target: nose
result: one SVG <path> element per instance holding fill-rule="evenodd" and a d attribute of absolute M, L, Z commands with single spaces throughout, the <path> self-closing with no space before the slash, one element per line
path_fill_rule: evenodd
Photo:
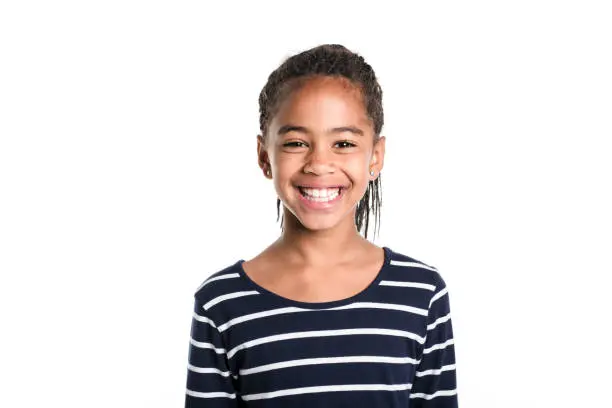
<path fill-rule="evenodd" d="M 312 147 L 305 159 L 304 172 L 307 173 L 312 173 L 316 175 L 320 175 L 332 173 L 335 171 L 335 165 L 332 153 L 324 144 L 319 144 Z"/>

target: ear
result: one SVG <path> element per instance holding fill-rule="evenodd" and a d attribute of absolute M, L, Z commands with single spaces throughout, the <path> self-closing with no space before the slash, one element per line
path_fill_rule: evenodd
<path fill-rule="evenodd" d="M 373 149 L 372 157 L 370 161 L 370 170 L 373 170 L 375 172 L 374 176 L 371 176 L 373 181 L 377 178 L 382 169 L 384 164 L 385 148 L 386 139 L 384 136 L 380 136 L 376 142 Z"/>
<path fill-rule="evenodd" d="M 263 172 L 265 177 L 271 178 L 270 173 L 271 169 L 269 157 L 265 147 L 265 143 L 263 138 L 261 135 L 257 135 L 257 148 L 258 164 L 260 168 L 261 168 Z"/>

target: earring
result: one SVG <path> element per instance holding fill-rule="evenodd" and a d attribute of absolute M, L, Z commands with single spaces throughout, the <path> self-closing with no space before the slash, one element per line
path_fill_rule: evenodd
<path fill-rule="evenodd" d="M 370 176 L 374 176 L 375 174 L 374 170 L 370 170 Z"/>
<path fill-rule="evenodd" d="M 268 177 L 271 175 L 271 172 L 269 168 L 266 168 L 265 173 Z"/>

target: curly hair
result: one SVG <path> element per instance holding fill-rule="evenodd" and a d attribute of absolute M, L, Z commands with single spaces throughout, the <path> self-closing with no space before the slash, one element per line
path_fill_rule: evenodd
<path fill-rule="evenodd" d="M 299 53 L 288 58 L 274 71 L 269 75 L 268 79 L 259 96 L 260 126 L 261 133 L 265 140 L 270 122 L 277 112 L 284 97 L 292 90 L 296 83 L 314 76 L 327 76 L 344 78 L 361 91 L 367 114 L 373 124 L 374 132 L 374 142 L 378 140 L 384 121 L 382 101 L 382 90 L 375 75 L 373 68 L 365 61 L 363 57 L 338 44 L 324 44 Z M 375 216 L 375 233 L 380 224 L 380 209 L 383 202 L 380 173 L 377 179 L 369 181 L 365 194 L 358 203 L 355 215 L 355 223 L 358 230 L 368 236 L 370 210 Z M 280 199 L 277 199 L 277 222 L 280 216 Z M 281 229 L 283 224 L 281 220 Z"/>

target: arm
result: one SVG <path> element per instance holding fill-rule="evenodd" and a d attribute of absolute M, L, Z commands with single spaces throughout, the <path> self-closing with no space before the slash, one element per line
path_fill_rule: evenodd
<path fill-rule="evenodd" d="M 455 353 L 452 324 L 450 316 L 450 308 L 449 297 L 445 282 L 438 276 L 439 282 L 430 303 L 427 321 L 427 332 L 422 355 L 414 378 L 411 395 L 411 408 L 457 408 L 458 404 L 455 363 Z"/>
<path fill-rule="evenodd" d="M 238 397 L 232 381 L 232 374 L 228 367 L 225 348 L 215 323 L 206 313 L 203 307 L 203 303 L 196 296 L 191 329 L 186 391 L 185 408 L 236 408 L 238 404 L 237 399 Z"/>

